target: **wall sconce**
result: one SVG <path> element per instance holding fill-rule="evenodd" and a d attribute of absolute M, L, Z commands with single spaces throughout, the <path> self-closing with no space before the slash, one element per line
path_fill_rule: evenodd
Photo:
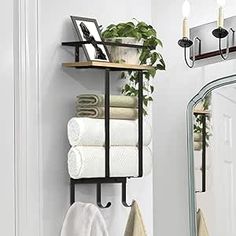
<path fill-rule="evenodd" d="M 236 51 L 236 45 L 234 37 L 235 32 L 231 26 L 236 24 L 236 17 L 233 17 L 226 19 L 227 27 L 229 31 L 225 28 L 224 9 L 225 4 L 225 0 L 217 0 L 218 6 L 218 13 L 217 28 L 215 28 L 216 21 L 208 24 L 203 25 L 193 28 L 190 31 L 188 21 L 190 13 L 190 5 L 188 0 L 185 0 L 182 7 L 183 19 L 183 33 L 182 31 L 183 37 L 178 42 L 179 46 L 184 49 L 184 58 L 185 62 L 188 67 L 193 68 L 196 60 L 200 60 L 218 55 L 220 55 L 224 61 L 228 58 L 230 52 Z M 209 30 L 219 40 L 216 42 L 209 37 Z M 226 49 L 222 49 L 222 39 L 226 38 Z M 187 50 L 189 47 L 191 62 L 188 62 L 187 55 Z M 232 39 L 230 43 L 230 32 L 232 32 Z"/>
<path fill-rule="evenodd" d="M 228 58 L 229 54 L 229 32 L 225 29 L 224 28 L 224 8 L 226 1 L 227 0 L 217 0 L 218 8 L 218 15 L 217 28 L 212 31 L 212 33 L 215 37 L 219 39 L 219 51 L 222 58 L 222 59 L 226 60 Z M 223 55 L 222 48 L 222 39 L 224 38 L 227 37 L 227 46 L 226 55 Z"/>
<path fill-rule="evenodd" d="M 180 45 L 183 49 L 184 47 L 184 58 L 186 63 L 188 67 L 193 68 L 195 63 L 195 54 L 196 56 L 195 50 L 196 52 L 195 44 L 198 40 L 199 44 L 199 54 L 201 54 L 201 40 L 199 37 L 195 37 L 192 41 L 189 37 L 189 24 L 188 19 L 190 12 L 190 5 L 188 1 L 189 0 L 185 0 L 182 7 L 183 19 L 183 38 L 178 41 L 179 47 Z M 187 59 L 187 48 L 189 48 L 193 49 L 192 52 L 192 63 L 189 63 Z"/>

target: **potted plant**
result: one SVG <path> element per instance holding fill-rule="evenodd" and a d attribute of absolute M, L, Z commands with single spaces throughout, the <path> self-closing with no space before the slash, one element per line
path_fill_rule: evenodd
<path fill-rule="evenodd" d="M 150 80 L 155 77 L 157 70 L 165 70 L 165 63 L 160 53 L 156 50 L 157 46 L 162 47 L 162 43 L 160 39 L 157 38 L 157 34 L 155 29 L 150 25 L 142 21 L 140 22 L 134 19 L 136 22 L 130 22 L 114 24 L 109 25 L 104 31 L 103 29 L 102 36 L 105 41 L 109 41 L 125 43 L 139 44 L 143 44 L 144 48 L 140 49 L 126 48 L 111 47 L 109 48 L 111 56 L 114 62 L 134 64 L 144 64 L 151 65 L 153 68 L 145 72 L 144 73 L 144 104 L 147 108 L 149 102 L 153 100 L 151 95 L 154 90 L 154 88 Z M 138 96 L 138 89 L 137 85 L 138 81 L 138 72 L 128 72 L 120 74 L 122 78 L 126 78 L 127 80 L 122 90 L 122 94 L 129 96 Z M 144 114 L 147 114 L 146 110 L 144 110 Z"/>

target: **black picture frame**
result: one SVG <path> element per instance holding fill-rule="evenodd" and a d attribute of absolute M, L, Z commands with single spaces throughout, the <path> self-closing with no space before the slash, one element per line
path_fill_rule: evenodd
<path fill-rule="evenodd" d="M 83 47 L 84 52 L 88 61 L 101 61 L 110 62 L 110 56 L 108 51 L 106 45 L 102 44 L 96 44 L 95 40 L 96 41 L 100 41 L 103 42 L 99 26 L 96 19 L 82 17 L 74 16 L 70 16 L 77 34 L 80 41 L 88 41 L 92 43 L 82 45 Z"/>

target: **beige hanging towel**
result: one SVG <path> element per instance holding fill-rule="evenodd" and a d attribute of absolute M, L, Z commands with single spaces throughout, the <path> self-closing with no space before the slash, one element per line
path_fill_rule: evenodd
<path fill-rule="evenodd" d="M 124 236 L 147 236 L 147 235 L 142 218 L 140 210 L 136 201 L 133 201 L 131 209 L 128 220 L 126 227 L 126 228 Z"/>
<path fill-rule="evenodd" d="M 209 235 L 206 224 L 203 213 L 201 209 L 199 209 L 197 213 L 197 226 L 198 232 L 197 236 L 209 236 Z"/>

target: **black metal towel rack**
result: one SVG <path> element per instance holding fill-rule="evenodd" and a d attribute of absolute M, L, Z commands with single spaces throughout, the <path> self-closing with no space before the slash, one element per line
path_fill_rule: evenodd
<path fill-rule="evenodd" d="M 102 204 L 101 191 L 102 184 L 121 184 L 122 188 L 122 204 L 126 207 L 132 206 L 126 202 L 126 189 L 127 179 L 132 178 L 139 178 L 143 176 L 143 74 L 149 67 L 148 66 L 145 68 L 141 66 L 132 67 L 128 68 L 127 66 L 117 66 L 111 67 L 107 66 L 96 66 L 90 65 L 77 67 L 76 63 L 80 61 L 80 48 L 85 44 L 90 42 L 78 41 L 80 42 L 62 42 L 62 46 L 69 46 L 75 48 L 75 68 L 81 68 L 100 69 L 105 70 L 105 120 L 104 118 L 105 126 L 105 178 L 96 178 L 70 179 L 70 204 L 73 204 L 75 201 L 75 188 L 76 184 L 96 184 L 97 188 L 97 205 L 101 208 L 107 208 L 111 206 L 111 203 L 109 202 L 105 205 Z M 110 71 L 137 71 L 139 75 L 139 79 L 138 83 L 139 87 L 138 92 L 138 176 L 112 177 L 110 175 Z M 99 44 L 118 46 L 127 47 L 138 48 L 142 48 L 145 46 L 131 44 L 127 44 L 107 42 L 96 42 Z"/>

